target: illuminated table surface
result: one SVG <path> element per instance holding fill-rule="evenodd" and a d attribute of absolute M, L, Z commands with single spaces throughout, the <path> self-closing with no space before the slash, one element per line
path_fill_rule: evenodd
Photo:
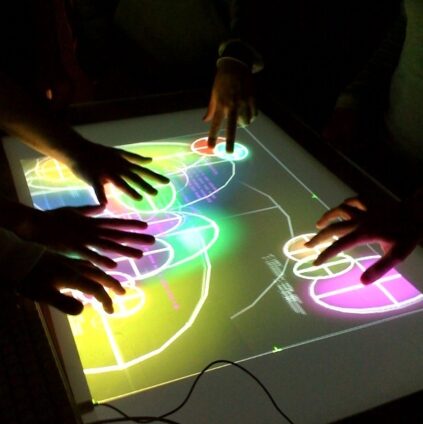
<path fill-rule="evenodd" d="M 174 408 L 185 396 L 196 374 L 209 363 L 218 359 L 237 361 L 256 375 L 266 386 L 284 412 L 296 423 L 330 422 L 423 389 L 423 315 L 423 253 L 419 248 L 401 267 L 390 272 L 373 285 L 365 287 L 359 283 L 359 275 L 379 256 L 375 246 L 364 246 L 343 253 L 320 267 L 313 266 L 312 261 L 324 246 L 311 250 L 302 246 L 315 232 L 314 224 L 322 213 L 355 193 L 306 152 L 280 128 L 262 113 L 250 127 L 238 130 L 234 154 L 226 155 L 222 139 L 213 152 L 206 147 L 206 128 L 201 119 L 204 110 L 195 110 L 86 125 L 77 129 L 91 140 L 153 157 L 151 168 L 169 177 L 172 183 L 158 187 L 157 197 L 145 196 L 141 202 L 133 201 L 113 186 L 107 186 L 109 202 L 102 216 L 141 219 L 149 223 L 148 232 L 156 236 L 156 245 L 143 247 L 144 256 L 138 260 L 112 255 L 119 267 L 108 272 L 120 280 L 127 290 L 126 296 L 114 297 L 115 315 L 107 316 L 96 302 L 81 293 L 72 293 L 87 305 L 82 315 L 68 318 L 52 309 L 56 334 L 75 399 L 78 403 L 93 399 L 110 402 L 131 415 L 158 416 Z M 283 422 L 257 383 L 234 367 L 222 366 L 204 375 L 187 406 L 170 418 L 184 423 Z M 93 190 L 73 176 L 67 168 L 50 159 L 39 156 L 10 138 L 5 145 L 20 200 L 42 209 L 96 203 Z M 112 415 L 105 407 L 82 416 L 85 423 Z"/>

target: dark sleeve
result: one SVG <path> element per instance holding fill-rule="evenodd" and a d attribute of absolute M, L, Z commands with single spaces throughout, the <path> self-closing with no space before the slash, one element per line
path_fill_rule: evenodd
<path fill-rule="evenodd" d="M 404 41 L 406 28 L 406 18 L 404 9 L 402 5 L 399 15 L 390 31 L 386 35 L 365 66 L 358 74 L 354 80 L 345 88 L 338 98 L 336 105 L 339 108 L 351 108 L 358 109 L 364 106 L 369 107 L 373 107 L 378 106 L 382 109 L 387 104 L 390 82 L 394 71 L 398 63 Z"/>
<path fill-rule="evenodd" d="M 231 57 L 241 61 L 247 65 L 254 73 L 260 71 L 264 66 L 262 57 L 257 47 L 257 30 L 254 18 L 254 10 L 256 3 L 254 0 L 218 0 L 217 4 L 228 21 L 228 25 L 230 29 L 230 35 L 228 39 L 223 41 L 219 47 L 219 57 Z"/>
<path fill-rule="evenodd" d="M 17 237 L 14 233 L 8 231 L 0 227 L 0 281 L 16 285 L 28 275 L 44 253 L 46 249 L 42 246 L 35 243 L 23 241 Z"/>

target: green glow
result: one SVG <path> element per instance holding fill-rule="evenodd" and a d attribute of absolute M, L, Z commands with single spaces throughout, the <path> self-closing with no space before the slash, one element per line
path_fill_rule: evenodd
<path fill-rule="evenodd" d="M 193 324 L 200 319 L 210 291 L 213 272 L 212 264 L 230 253 L 239 242 L 241 233 L 236 220 L 227 220 L 227 213 L 216 208 L 213 199 L 229 185 L 235 174 L 235 162 L 215 155 L 203 155 L 191 148 L 193 140 L 188 142 L 179 140 L 142 143 L 123 146 L 125 150 L 155 158 L 147 167 L 170 178 L 170 184 L 157 186 L 158 196 L 143 195 L 143 201 L 135 201 L 110 184 L 105 187 L 109 204 L 102 215 L 147 220 L 150 230 L 156 237 L 156 243 L 144 251 L 144 257 L 138 260 L 122 257 L 114 257 L 119 267 L 107 272 L 119 280 L 127 288 L 124 297 L 112 294 L 115 312 L 112 316 L 104 313 L 99 303 L 80 292 L 72 291 L 73 295 L 85 304 L 84 312 L 77 317 L 68 317 L 92 396 L 100 400 L 113 398 L 156 385 L 173 378 L 174 367 L 163 367 L 162 363 L 170 348 L 177 349 L 177 342 L 182 336 L 187 350 L 196 348 L 197 339 L 187 339 L 187 334 L 193 331 Z M 53 160 L 24 161 L 25 172 L 34 201 L 40 209 L 49 209 L 68 196 L 79 196 L 82 204 L 96 202 L 92 189 L 78 179 L 64 166 Z M 226 275 L 216 276 L 218 282 L 226 282 Z M 208 322 L 207 327 L 212 331 L 213 324 Z"/>

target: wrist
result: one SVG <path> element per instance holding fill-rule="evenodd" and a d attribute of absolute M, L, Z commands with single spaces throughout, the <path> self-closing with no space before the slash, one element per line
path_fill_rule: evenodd
<path fill-rule="evenodd" d="M 218 71 L 222 71 L 228 73 L 239 73 L 239 72 L 251 74 L 251 71 L 247 64 L 238 59 L 230 57 L 222 57 L 217 60 L 216 65 Z"/>
<path fill-rule="evenodd" d="M 6 199 L 1 199 L 0 216 L 0 226 L 20 236 L 23 229 L 27 227 L 29 223 L 32 219 L 32 215 L 38 211 L 32 208 L 17 202 L 10 201 Z"/>
<path fill-rule="evenodd" d="M 45 247 L 36 243 L 31 243 L 23 240 L 10 231 L 0 228 L 0 251 L 3 263 L 8 265 L 0 270 L 0 279 L 5 282 L 8 281 L 15 289 L 21 280 L 22 281 L 31 271 L 46 251 Z"/>
<path fill-rule="evenodd" d="M 231 58 L 238 61 L 248 67 L 248 68 L 252 73 L 256 73 L 262 70 L 264 66 L 262 58 L 260 54 L 251 46 L 244 42 L 239 39 L 230 39 L 220 45 L 218 53 L 219 53 L 219 59 L 227 58 Z"/>
<path fill-rule="evenodd" d="M 72 132 L 63 138 L 59 140 L 55 144 L 54 152 L 52 152 L 50 156 L 66 165 L 67 166 L 72 169 L 75 165 L 85 159 L 90 150 L 90 147 L 92 143 L 81 136 L 76 132 Z"/>

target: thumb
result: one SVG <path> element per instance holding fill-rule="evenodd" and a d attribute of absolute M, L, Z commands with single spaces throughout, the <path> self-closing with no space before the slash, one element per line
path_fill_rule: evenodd
<path fill-rule="evenodd" d="M 87 216 L 94 215 L 100 213 L 104 211 L 106 205 L 103 203 L 104 204 L 95 205 L 91 205 L 76 207 L 75 209 L 80 213 L 84 215 L 89 215 Z"/>
<path fill-rule="evenodd" d="M 52 291 L 44 297 L 44 301 L 48 303 L 64 313 L 72 315 L 77 315 L 81 313 L 84 307 L 82 303 L 70 296 L 61 293 L 57 291 Z"/>
<path fill-rule="evenodd" d="M 93 183 L 93 188 L 96 195 L 98 201 L 100 205 L 104 205 L 107 204 L 107 200 L 103 184 L 101 184 L 101 183 L 97 181 Z"/>

